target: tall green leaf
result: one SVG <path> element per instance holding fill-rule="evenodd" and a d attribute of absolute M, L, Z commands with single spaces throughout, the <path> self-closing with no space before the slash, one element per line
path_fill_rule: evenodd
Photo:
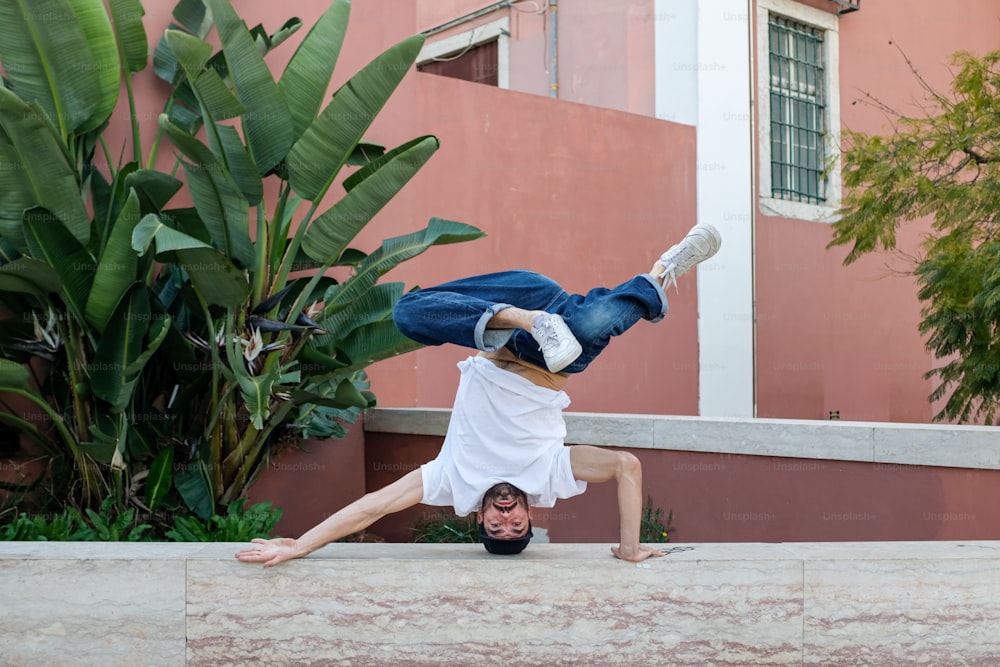
<path fill-rule="evenodd" d="M 293 131 L 292 120 L 284 94 L 273 78 L 245 24 L 236 14 L 228 0 L 206 0 L 212 11 L 231 79 L 237 96 L 247 110 L 243 120 L 248 147 L 261 175 L 266 174 L 285 157 L 293 142 Z"/>
<path fill-rule="evenodd" d="M 334 94 L 332 101 L 317 117 L 293 147 L 287 159 L 290 181 L 295 191 L 305 199 L 312 201 L 322 198 L 364 134 L 414 62 L 424 42 L 423 36 L 415 35 L 388 49 L 356 74 Z"/>
<path fill-rule="evenodd" d="M 310 257 L 320 262 L 333 264 L 355 236 L 364 228 L 374 215 L 384 207 L 426 162 L 437 149 L 439 144 L 435 137 L 424 137 L 398 153 L 391 152 L 371 164 L 375 165 L 366 178 L 353 186 L 344 197 L 312 223 L 306 231 L 302 248 Z"/>
<path fill-rule="evenodd" d="M 26 102 L 37 102 L 49 120 L 67 137 L 94 115 L 101 102 L 103 93 L 93 55 L 81 22 L 74 18 L 73 7 L 69 0 L 4 0 L 0 6 L 0 58 L 11 89 Z"/>
<path fill-rule="evenodd" d="M 171 489 L 173 481 L 174 447 L 167 446 L 162 449 L 150 466 L 148 475 L 145 482 L 145 496 L 146 504 L 151 510 L 155 510 L 165 498 Z"/>
<path fill-rule="evenodd" d="M 207 147 L 195 138 L 173 125 L 165 115 L 160 115 L 160 124 L 172 141 L 194 164 L 185 162 L 184 167 L 195 206 L 211 236 L 213 242 L 223 253 L 247 266 L 252 266 L 254 258 L 254 251 L 249 232 L 249 204 L 227 170 Z"/>
<path fill-rule="evenodd" d="M 9 90 L 0 87 L 0 125 L 10 142 L 17 157 L 18 168 L 22 170 L 23 182 L 29 189 L 33 202 L 50 211 L 61 220 L 76 239 L 82 242 L 88 241 L 90 230 L 90 220 L 80 193 L 76 172 L 67 159 L 59 138 L 54 135 L 44 118 L 40 118 L 37 112 Z"/>
<path fill-rule="evenodd" d="M 214 512 L 215 504 L 213 488 L 210 475 L 204 462 L 200 460 L 195 460 L 188 463 L 180 464 L 174 475 L 174 483 L 185 503 L 195 514 L 203 519 L 208 519 Z"/>
<path fill-rule="evenodd" d="M 0 129 L 0 236 L 12 246 L 22 251 L 26 248 L 21 225 L 23 212 L 35 204 L 34 191 L 27 173 L 13 144 L 2 129 Z"/>
<path fill-rule="evenodd" d="M 111 404 L 113 412 L 121 412 L 127 406 L 138 375 L 131 372 L 132 364 L 142 353 L 145 337 L 150 325 L 151 314 L 148 291 L 136 284 L 118 303 L 98 344 L 90 371 L 92 389 L 95 395 Z"/>
<path fill-rule="evenodd" d="M 252 159 L 235 128 L 221 125 L 216 128 L 222 145 L 215 150 L 224 154 L 233 180 L 237 185 L 250 206 L 255 206 L 263 199 L 263 182 Z"/>
<path fill-rule="evenodd" d="M 93 70 L 93 80 L 90 84 L 95 85 L 98 96 L 96 104 L 91 114 L 77 126 L 72 128 L 76 134 L 85 134 L 103 125 L 108 119 L 116 106 L 120 90 L 121 63 L 113 29 L 102 0 L 68 0 L 86 40 L 86 44 L 90 52 L 90 59 L 76 64 L 80 69 L 88 68 Z"/>
<path fill-rule="evenodd" d="M 286 67 L 279 84 L 288 102 L 293 122 L 294 137 L 297 141 L 313 121 L 321 107 L 346 33 L 350 11 L 350 0 L 335 0 L 306 35 Z"/>
<path fill-rule="evenodd" d="M 132 233 L 140 218 L 139 200 L 134 190 L 131 190 L 125 204 L 111 229 L 110 235 L 102 253 L 96 264 L 93 286 L 86 304 L 86 317 L 99 331 L 103 331 L 121 298 L 133 283 L 137 281 L 138 256 L 131 246 Z"/>
<path fill-rule="evenodd" d="M 150 214 L 144 217 L 132 232 L 132 248 L 141 254 L 145 254 L 155 239 L 157 255 L 163 254 L 170 257 L 187 271 L 189 277 L 200 296 L 209 304 L 232 307 L 242 304 L 249 292 L 249 285 L 244 274 L 234 266 L 223 254 L 199 240 L 164 224 L 158 216 Z"/>
<path fill-rule="evenodd" d="M 0 291 L 18 292 L 35 295 L 44 299 L 48 294 L 60 293 L 61 289 L 61 278 L 54 268 L 45 262 L 30 257 L 22 256 L 10 262 L 0 266 Z"/>
<path fill-rule="evenodd" d="M 233 95 L 216 70 L 206 66 L 211 58 L 213 49 L 209 43 L 190 34 L 175 30 L 166 30 L 165 39 L 177 57 L 192 87 L 205 115 L 211 123 L 239 116 L 246 112 L 246 107 Z"/>
<path fill-rule="evenodd" d="M 122 55 L 124 56 L 127 71 L 133 73 L 141 71 L 148 65 L 148 42 L 142 19 L 145 12 L 140 0 L 109 0 L 109 4 Z"/>
<path fill-rule="evenodd" d="M 342 308 L 344 304 L 358 298 L 373 287 L 379 278 L 397 265 L 422 253 L 432 246 L 463 242 L 486 236 L 481 230 L 465 224 L 432 217 L 426 229 L 385 240 L 377 250 L 369 255 L 360 263 L 354 276 L 335 289 L 328 292 L 329 296 L 324 307 L 322 317 L 326 317 Z"/>
<path fill-rule="evenodd" d="M 28 389 L 30 378 L 29 372 L 24 365 L 5 359 L 0 359 L 0 388 L 7 389 Z"/>
<path fill-rule="evenodd" d="M 31 255 L 49 265 L 59 275 L 61 282 L 60 295 L 74 315 L 81 323 L 85 322 L 86 303 L 92 287 L 95 264 L 94 259 L 86 250 L 69 232 L 60 220 L 54 218 L 51 213 L 41 208 L 33 208 L 25 213 L 24 224 L 26 242 Z"/>

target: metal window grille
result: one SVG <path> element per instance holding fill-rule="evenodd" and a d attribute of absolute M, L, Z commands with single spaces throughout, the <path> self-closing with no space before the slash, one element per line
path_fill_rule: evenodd
<path fill-rule="evenodd" d="M 771 180 L 772 196 L 781 199 L 816 204 L 826 201 L 826 185 L 823 171 L 826 151 L 824 133 L 825 102 L 824 98 L 825 76 L 823 50 L 824 31 L 772 14 L 769 18 Z"/>

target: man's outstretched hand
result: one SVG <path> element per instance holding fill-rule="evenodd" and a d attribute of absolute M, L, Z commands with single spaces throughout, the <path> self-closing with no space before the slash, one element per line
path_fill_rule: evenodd
<path fill-rule="evenodd" d="M 236 554 L 236 558 L 242 562 L 257 563 L 263 563 L 265 568 L 274 566 L 284 561 L 296 558 L 303 555 L 296 540 L 291 538 L 280 538 L 268 539 L 256 538 L 251 541 L 254 546 L 243 550 Z"/>
<path fill-rule="evenodd" d="M 658 550 L 641 544 L 634 547 L 629 547 L 615 546 L 611 547 L 611 551 L 615 557 L 624 560 L 631 562 L 640 562 L 651 557 L 661 557 L 665 554 Z"/>

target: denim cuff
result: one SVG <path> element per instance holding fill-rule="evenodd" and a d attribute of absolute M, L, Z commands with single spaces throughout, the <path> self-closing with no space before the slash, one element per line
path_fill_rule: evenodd
<path fill-rule="evenodd" d="M 647 272 L 638 276 L 644 279 L 654 287 L 659 301 L 660 307 L 658 313 L 648 313 L 646 319 L 653 323 L 658 322 L 664 318 L 668 311 L 668 303 L 664 289 L 662 285 Z"/>
<path fill-rule="evenodd" d="M 514 334 L 515 329 L 487 329 L 486 325 L 498 312 L 513 306 L 501 303 L 492 305 L 482 314 L 475 327 L 474 334 L 475 347 L 480 351 L 491 352 L 497 351 L 505 345 Z"/>

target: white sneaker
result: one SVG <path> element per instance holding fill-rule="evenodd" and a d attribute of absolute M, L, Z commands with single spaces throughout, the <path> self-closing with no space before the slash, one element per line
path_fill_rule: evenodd
<path fill-rule="evenodd" d="M 683 240 L 664 253 L 659 260 L 665 269 L 657 277 L 665 287 L 670 284 L 677 288 L 676 279 L 698 264 L 708 259 L 717 253 L 721 246 L 721 234 L 713 226 L 706 224 L 698 224 L 690 230 Z"/>
<path fill-rule="evenodd" d="M 547 366 L 550 372 L 557 373 L 563 369 L 579 357 L 582 352 L 582 347 L 561 316 L 548 313 L 537 315 L 533 318 L 532 335 L 538 343 L 543 354 Z"/>

